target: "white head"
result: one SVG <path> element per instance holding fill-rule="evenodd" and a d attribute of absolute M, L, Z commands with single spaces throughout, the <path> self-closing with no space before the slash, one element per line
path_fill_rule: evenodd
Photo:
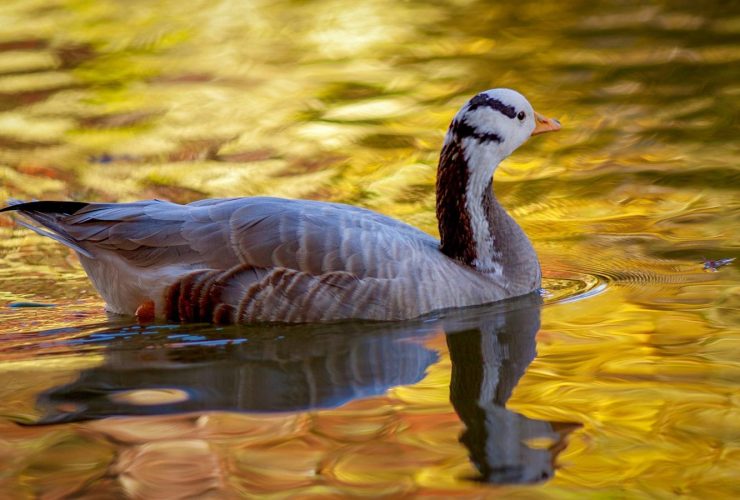
<path fill-rule="evenodd" d="M 490 165 L 491 172 L 498 162 L 509 155 L 531 136 L 548 131 L 555 131 L 560 129 L 559 121 L 546 118 L 535 112 L 525 97 L 512 89 L 492 89 L 477 94 L 462 107 L 453 120 L 445 139 L 445 145 L 455 140 L 462 146 L 470 167 L 477 167 L 472 160 L 485 150 L 486 161 L 495 161 L 495 165 Z"/>

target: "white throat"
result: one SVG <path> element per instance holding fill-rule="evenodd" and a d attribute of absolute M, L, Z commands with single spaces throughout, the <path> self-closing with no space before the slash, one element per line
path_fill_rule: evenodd
<path fill-rule="evenodd" d="M 482 272 L 498 275 L 503 275 L 502 257 L 501 253 L 495 250 L 495 236 L 490 225 L 486 208 L 483 203 L 485 191 L 489 186 L 495 170 L 499 163 L 505 156 L 497 143 L 491 143 L 483 144 L 474 138 L 465 138 L 462 142 L 464 154 L 469 170 L 465 201 L 470 220 L 472 233 L 476 248 L 476 258 L 474 262 L 476 269 Z"/>

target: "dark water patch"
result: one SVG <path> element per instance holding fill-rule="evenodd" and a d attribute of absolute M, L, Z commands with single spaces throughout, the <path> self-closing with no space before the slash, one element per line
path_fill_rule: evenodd
<path fill-rule="evenodd" d="M 384 87 L 380 85 L 375 85 L 364 82 L 356 81 L 358 82 L 339 82 L 330 84 L 320 91 L 318 95 L 320 99 L 329 103 L 342 102 L 354 102 L 358 100 L 373 98 L 389 95 Z"/>
<path fill-rule="evenodd" d="M 703 168 L 677 169 L 669 172 L 663 171 L 644 170 L 635 174 L 636 179 L 642 183 L 647 182 L 657 185 L 679 188 L 693 188 L 704 187 L 722 190 L 737 190 L 737 186 L 740 185 L 740 170 L 735 169 L 703 167 Z"/>
<path fill-rule="evenodd" d="M 361 145 L 372 148 L 384 149 L 403 148 L 408 148 L 414 145 L 416 141 L 416 139 L 410 136 L 393 134 L 371 134 L 363 137 L 360 142 Z"/>
<path fill-rule="evenodd" d="M 56 304 L 43 303 L 31 302 L 13 302 L 8 304 L 8 307 L 13 308 L 39 308 L 52 307 L 56 307 Z"/>

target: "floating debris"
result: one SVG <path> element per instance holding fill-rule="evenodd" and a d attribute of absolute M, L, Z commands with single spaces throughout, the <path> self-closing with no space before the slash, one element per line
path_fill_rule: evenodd
<path fill-rule="evenodd" d="M 13 302 L 8 304 L 8 307 L 15 308 L 36 308 L 51 307 L 55 307 L 57 304 L 38 303 L 32 302 Z"/>
<path fill-rule="evenodd" d="M 137 161 L 137 158 L 131 155 L 126 154 L 120 155 L 115 155 L 107 153 L 101 153 L 103 154 L 90 156 L 87 160 L 91 163 L 106 164 L 117 162 L 126 162 L 128 163 Z"/>
<path fill-rule="evenodd" d="M 731 264 L 736 258 L 729 258 L 713 260 L 709 260 L 703 257 L 703 269 L 707 271 L 713 272 L 717 272 L 719 268 Z"/>

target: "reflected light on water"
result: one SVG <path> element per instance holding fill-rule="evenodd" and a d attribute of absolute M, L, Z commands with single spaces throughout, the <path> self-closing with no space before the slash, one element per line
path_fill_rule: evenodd
<path fill-rule="evenodd" d="M 341 2 L 132 1 L 13 0 L 2 5 L 0 29 L 0 197 L 121 201 L 150 198 L 187 202 L 206 197 L 269 195 L 339 201 L 375 209 L 435 234 L 434 179 L 440 144 L 454 111 L 476 91 L 502 86 L 520 89 L 540 112 L 562 119 L 561 133 L 532 140 L 503 163 L 496 174 L 495 193 L 534 241 L 546 278 L 540 328 L 513 313 L 469 311 L 452 325 L 448 316 L 391 327 L 353 324 L 286 335 L 269 328 L 219 329 L 204 325 L 138 325 L 108 316 L 72 253 L 0 217 L 0 496 L 9 498 L 83 496 L 158 497 L 180 491 L 197 496 L 381 496 L 662 497 L 678 495 L 724 499 L 736 491 L 740 307 L 737 262 L 706 273 L 703 261 L 738 257 L 737 78 L 739 11 L 733 3 L 515 2 L 458 1 L 445 3 L 371 1 L 349 7 Z M 6 307 L 28 302 L 54 304 L 50 308 Z"/>

